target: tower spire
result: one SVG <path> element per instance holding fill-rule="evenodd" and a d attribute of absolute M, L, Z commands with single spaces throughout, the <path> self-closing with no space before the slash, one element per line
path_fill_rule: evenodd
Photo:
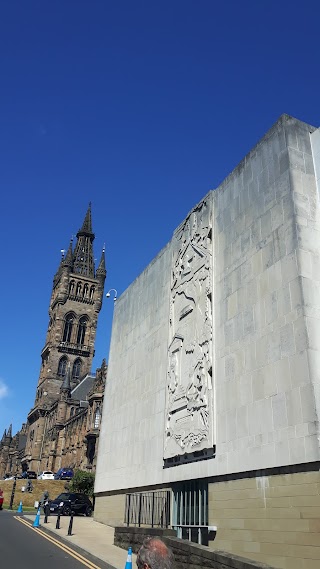
<path fill-rule="evenodd" d="M 77 238 L 80 233 L 82 233 L 94 236 L 93 232 L 92 231 L 92 223 L 91 206 L 91 202 L 89 202 L 88 208 L 84 219 L 83 224 L 77 235 Z"/>
<path fill-rule="evenodd" d="M 77 234 L 77 241 L 73 257 L 73 272 L 86 276 L 94 278 L 95 274 L 94 266 L 93 243 L 95 236 L 92 231 L 91 208 L 91 201 L 90 203 L 81 228 Z"/>

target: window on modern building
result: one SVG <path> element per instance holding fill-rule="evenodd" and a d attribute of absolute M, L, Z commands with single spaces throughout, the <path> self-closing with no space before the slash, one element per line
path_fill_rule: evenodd
<path fill-rule="evenodd" d="M 75 380 L 79 379 L 81 372 L 81 366 L 82 364 L 81 359 L 76 359 L 73 365 L 72 374 L 72 379 Z"/>
<path fill-rule="evenodd" d="M 68 360 L 67 359 L 64 355 L 59 361 L 58 368 L 58 375 L 59 377 L 63 377 L 66 375 L 67 363 Z"/>
<path fill-rule="evenodd" d="M 94 421 L 94 427 L 95 429 L 99 428 L 100 424 L 101 414 L 100 407 L 97 407 L 95 412 Z"/>
<path fill-rule="evenodd" d="M 83 345 L 84 343 L 85 338 L 87 321 L 87 317 L 85 316 L 84 316 L 80 318 L 78 326 L 77 339 L 77 344 Z"/>
<path fill-rule="evenodd" d="M 172 526 L 177 532 L 177 537 L 204 545 L 208 545 L 208 483 L 204 481 L 194 480 L 192 481 L 180 482 L 173 485 L 173 521 Z"/>
<path fill-rule="evenodd" d="M 74 321 L 74 315 L 72 314 L 67 314 L 65 319 L 65 323 L 63 335 L 63 342 L 69 342 L 71 341 L 73 325 Z"/>

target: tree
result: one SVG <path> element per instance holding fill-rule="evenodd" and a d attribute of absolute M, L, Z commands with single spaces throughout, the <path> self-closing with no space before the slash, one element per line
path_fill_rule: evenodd
<path fill-rule="evenodd" d="M 69 490 L 72 492 L 78 492 L 83 493 L 91 497 L 93 496 L 95 476 L 93 473 L 80 470 L 76 470 L 72 479 L 69 485 Z"/>

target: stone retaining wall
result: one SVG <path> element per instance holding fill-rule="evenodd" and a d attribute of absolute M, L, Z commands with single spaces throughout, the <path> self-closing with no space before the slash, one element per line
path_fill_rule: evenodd
<path fill-rule="evenodd" d="M 136 554 L 144 539 L 148 536 L 159 537 L 172 549 L 175 559 L 175 569 L 274 569 L 269 565 L 267 565 L 221 551 L 214 551 L 204 546 L 200 545 L 176 538 L 174 530 L 153 528 L 119 527 L 115 528 L 114 544 L 125 549 L 131 546 L 133 550 Z"/>

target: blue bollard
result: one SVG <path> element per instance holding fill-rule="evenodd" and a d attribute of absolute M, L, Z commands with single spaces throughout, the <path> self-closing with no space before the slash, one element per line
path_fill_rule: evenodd
<path fill-rule="evenodd" d="M 132 549 L 133 548 L 129 547 L 128 551 L 126 564 L 124 569 L 132 569 Z"/>
<path fill-rule="evenodd" d="M 39 506 L 33 525 L 33 527 L 40 527 L 40 517 L 41 511 Z"/>

